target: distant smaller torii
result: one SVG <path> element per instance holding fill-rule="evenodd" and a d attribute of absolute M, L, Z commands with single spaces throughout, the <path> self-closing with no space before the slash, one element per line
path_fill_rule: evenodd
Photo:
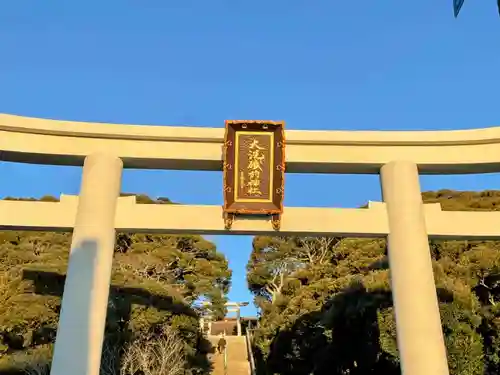
<path fill-rule="evenodd" d="M 237 328 L 237 335 L 240 336 L 242 335 L 241 318 L 241 307 L 248 306 L 249 302 L 226 302 L 225 305 L 228 312 L 236 312 Z M 204 306 L 209 313 L 201 316 L 200 321 L 200 328 L 204 331 L 205 318 L 207 321 L 209 326 L 208 331 L 211 332 L 211 327 L 213 319 L 210 308 L 206 307 L 212 304 L 206 300 L 200 304 Z"/>

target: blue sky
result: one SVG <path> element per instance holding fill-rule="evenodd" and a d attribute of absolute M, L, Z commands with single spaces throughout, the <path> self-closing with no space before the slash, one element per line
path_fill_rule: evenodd
<path fill-rule="evenodd" d="M 500 85 L 500 22 L 494 1 L 467 1 L 458 19 L 454 19 L 451 0 L 387 1 L 311 1 L 287 0 L 221 1 L 115 0 L 81 1 L 0 1 L 0 112 L 30 116 L 68 120 L 161 125 L 184 125 L 222 127 L 225 119 L 260 119 L 285 120 L 289 129 L 367 129 L 374 130 L 461 129 L 500 125 L 499 89 Z M 316 175 L 287 175 L 285 204 L 293 206 L 357 207 L 369 200 L 380 200 L 378 176 Z M 220 172 L 129 171 L 123 177 L 123 191 L 170 197 L 174 201 L 190 204 L 222 204 Z M 41 166 L 0 163 L 0 196 L 35 196 L 79 193 L 80 168 Z M 233 300 L 251 300 L 245 281 L 245 267 L 251 248 L 251 237 L 220 236 L 212 238 L 229 259 L 233 272 L 233 286 L 230 296 Z M 422 177 L 423 190 L 450 188 L 465 190 L 500 189 L 500 175 Z M 255 309 L 250 305 L 244 313 L 254 315 Z"/>

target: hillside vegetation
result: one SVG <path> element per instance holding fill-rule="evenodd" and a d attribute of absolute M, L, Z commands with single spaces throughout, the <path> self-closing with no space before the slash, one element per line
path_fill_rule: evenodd
<path fill-rule="evenodd" d="M 396 335 L 388 267 L 386 241 L 382 239 L 299 238 L 294 237 L 255 237 L 248 267 L 248 282 L 257 304 L 262 310 L 260 325 L 255 332 L 256 355 L 260 374 L 300 375 L 321 374 L 355 375 L 378 374 L 383 375 L 400 374 Z M 500 375 L 500 241 L 432 241 L 430 244 L 451 375 Z M 500 209 L 500 191 L 464 192 L 443 190 L 422 194 L 426 203 L 440 202 L 444 210 L 488 211 Z"/>
<path fill-rule="evenodd" d="M 219 317 L 225 314 L 225 296 L 230 286 L 231 275 L 226 258 L 217 251 L 215 245 L 200 236 L 182 235 L 155 235 L 118 233 L 115 250 L 105 342 L 101 375 L 135 375 L 140 373 L 146 375 L 206 374 L 211 370 L 207 356 L 210 346 L 198 332 L 198 314 L 193 303 L 201 297 L 211 300 Z M 0 232 L 0 374 L 23 374 L 27 371 L 32 374 L 47 374 L 55 338 L 71 238 L 69 233 L 33 232 L 6 232 Z M 168 199 L 152 200 L 145 196 L 137 196 L 138 203 L 149 204 L 171 204 Z M 43 201 L 56 201 L 54 197 L 44 197 Z"/>

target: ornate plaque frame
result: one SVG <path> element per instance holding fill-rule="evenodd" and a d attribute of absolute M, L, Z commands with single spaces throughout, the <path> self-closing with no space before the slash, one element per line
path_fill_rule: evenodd
<path fill-rule="evenodd" d="M 271 215 L 274 229 L 279 229 L 281 216 L 283 212 L 285 161 L 285 151 L 284 122 L 257 120 L 226 120 L 225 125 L 225 135 L 223 151 L 223 185 L 224 203 L 223 207 L 226 229 L 231 228 L 235 215 Z"/>

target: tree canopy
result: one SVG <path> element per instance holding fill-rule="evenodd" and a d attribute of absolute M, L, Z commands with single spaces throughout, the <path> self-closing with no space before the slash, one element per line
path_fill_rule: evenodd
<path fill-rule="evenodd" d="M 197 374 L 206 373 L 209 369 L 202 337 L 198 329 L 198 313 L 195 302 L 201 298 L 211 301 L 218 317 L 224 316 L 226 297 L 231 281 L 231 274 L 226 257 L 217 251 L 214 244 L 198 235 L 162 235 L 117 233 L 106 329 L 106 347 L 111 356 L 119 356 L 125 346 L 139 337 L 148 340 L 162 332 L 176 332 L 184 346 L 187 373 Z M 49 362 L 55 337 L 71 239 L 71 235 L 67 233 L 37 232 L 12 232 L 0 232 L 0 373 L 4 374 L 9 369 L 21 369 L 28 364 L 42 361 Z M 137 202 L 143 204 L 171 204 L 167 198 L 153 200 L 145 196 L 137 196 Z M 56 201 L 54 197 L 43 197 L 43 201 Z"/>
<path fill-rule="evenodd" d="M 248 284 L 261 311 L 259 326 L 255 332 L 255 342 L 260 374 L 298 375 L 303 374 L 400 374 L 387 255 L 386 241 L 382 239 L 326 238 L 308 238 L 286 237 L 281 238 L 255 237 L 248 266 Z M 500 241 L 432 241 L 430 245 L 451 375 L 491 375 L 500 373 Z M 444 210 L 500 210 L 500 191 L 468 192 L 442 191 L 423 193 L 424 201 L 431 203 L 440 202 Z"/>

